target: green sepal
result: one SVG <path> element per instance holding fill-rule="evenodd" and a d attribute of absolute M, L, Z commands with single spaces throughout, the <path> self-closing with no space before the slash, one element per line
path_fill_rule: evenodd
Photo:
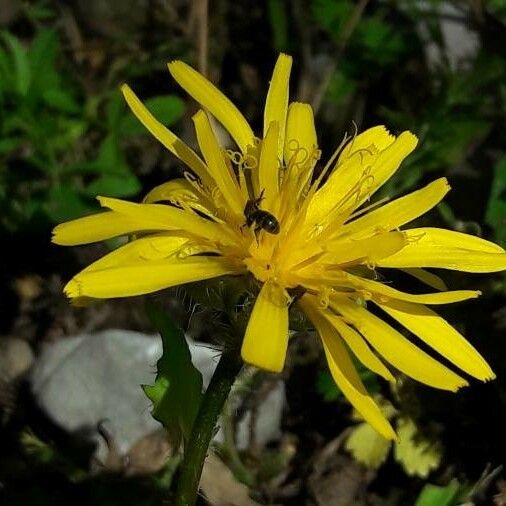
<path fill-rule="evenodd" d="M 144 385 L 143 390 L 153 404 L 152 416 L 161 423 L 173 437 L 178 439 L 181 435 L 186 442 L 190 435 L 193 424 L 199 408 L 202 396 L 202 376 L 192 363 L 190 351 L 183 332 L 175 325 L 167 314 L 158 306 L 152 303 L 147 306 L 148 316 L 159 331 L 162 339 L 162 355 L 157 363 L 157 373 L 154 385 Z"/>

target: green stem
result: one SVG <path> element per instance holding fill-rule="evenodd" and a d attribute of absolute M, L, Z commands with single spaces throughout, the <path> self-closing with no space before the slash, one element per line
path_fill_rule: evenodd
<path fill-rule="evenodd" d="M 174 506 L 194 506 L 197 498 L 199 484 L 203 466 L 211 438 L 212 438 L 217 421 L 234 381 L 242 366 L 242 362 L 236 349 L 224 351 L 209 385 L 204 395 L 186 447 L 177 485 Z"/>

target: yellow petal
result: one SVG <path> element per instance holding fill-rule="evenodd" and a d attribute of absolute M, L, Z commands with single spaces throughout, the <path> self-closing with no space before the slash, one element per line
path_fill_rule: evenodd
<path fill-rule="evenodd" d="M 465 380 L 438 362 L 413 344 L 385 322 L 357 304 L 346 299 L 337 297 L 332 299 L 331 306 L 356 328 L 384 358 L 400 371 L 420 382 L 436 388 L 453 391 L 468 384 Z"/>
<path fill-rule="evenodd" d="M 378 134 L 378 141 L 365 148 L 358 150 L 353 149 L 349 157 L 339 162 L 337 167 L 332 173 L 325 184 L 317 191 L 310 204 L 308 210 L 307 221 L 309 225 L 320 224 L 326 226 L 336 221 L 338 216 L 344 215 L 346 217 L 355 209 L 372 196 L 397 170 L 402 162 L 415 148 L 418 140 L 410 131 L 403 132 L 392 142 L 386 140 L 389 134 L 385 130 L 384 134 Z M 378 132 L 384 131 L 379 127 Z M 358 142 L 359 136 L 354 142 Z"/>
<path fill-rule="evenodd" d="M 403 160 L 416 148 L 419 139 L 409 131 L 405 131 L 400 134 L 392 144 L 380 152 L 370 172 L 373 178 L 372 183 L 368 190 L 356 204 L 356 208 L 367 199 L 385 183 L 398 169 Z"/>
<path fill-rule="evenodd" d="M 264 138 L 267 135 L 271 122 L 276 122 L 279 126 L 279 135 L 277 147 L 277 156 L 280 160 L 283 154 L 283 150 L 285 135 L 285 127 L 289 95 L 289 81 L 292 62 L 292 57 L 285 54 L 280 54 L 275 66 L 267 95 L 264 113 Z"/>
<path fill-rule="evenodd" d="M 217 241 L 225 240 L 224 232 L 226 230 L 218 224 L 202 218 L 193 213 L 167 205 L 159 204 L 141 204 L 124 201 L 119 199 L 104 197 L 97 197 L 101 205 L 137 221 L 142 224 L 142 228 L 137 229 L 148 231 L 179 230 L 183 230 L 191 234 Z"/>
<path fill-rule="evenodd" d="M 377 405 L 369 395 L 364 387 L 336 330 L 319 311 L 312 302 L 310 297 L 305 295 L 300 299 L 299 303 L 313 323 L 321 338 L 331 374 L 337 385 L 355 408 L 363 417 L 370 424 L 382 435 L 388 439 L 395 439 L 395 433 Z"/>
<path fill-rule="evenodd" d="M 468 272 L 496 272 L 506 269 L 506 254 L 501 247 L 493 243 L 477 237 L 459 232 L 436 228 L 418 228 L 404 231 L 409 243 L 401 250 L 391 256 L 378 261 L 378 266 L 399 268 L 414 267 L 429 267 L 458 270 Z"/>
<path fill-rule="evenodd" d="M 262 143 L 259 166 L 259 183 L 260 191 L 264 191 L 264 201 L 262 204 L 262 208 L 268 211 L 273 211 L 273 205 L 279 193 L 279 164 L 277 150 L 279 135 L 279 124 L 276 122 L 272 122 Z"/>
<path fill-rule="evenodd" d="M 424 214 L 431 209 L 441 201 L 450 189 L 449 185 L 446 178 L 440 178 L 421 189 L 388 203 L 341 227 L 339 231 L 339 235 L 352 235 L 355 239 L 359 239 L 375 233 L 379 229 L 386 231 L 394 230 Z"/>
<path fill-rule="evenodd" d="M 130 242 L 124 245 L 119 247 L 88 266 L 80 273 L 85 272 L 107 269 L 115 267 L 144 263 L 155 260 L 162 260 L 176 253 L 188 242 L 188 238 L 184 237 L 165 235 L 151 235 Z"/>
<path fill-rule="evenodd" d="M 161 228 L 156 225 L 143 219 L 136 218 L 115 212 L 108 211 L 77 219 L 57 225 L 53 231 L 52 241 L 57 244 L 61 245 L 70 246 L 95 242 L 140 231 Z"/>
<path fill-rule="evenodd" d="M 297 163 L 302 164 L 308 161 L 313 157 L 318 144 L 315 126 L 313 111 L 309 104 L 297 102 L 292 102 L 289 107 L 286 129 L 286 136 L 284 150 L 284 155 L 285 165 L 289 163 L 291 158 L 296 154 Z M 316 159 L 310 162 L 313 166 L 316 161 Z M 298 149 L 300 152 L 295 154 Z"/>
<path fill-rule="evenodd" d="M 225 160 L 224 155 L 213 132 L 207 116 L 205 112 L 200 111 L 193 116 L 199 145 L 206 161 L 209 171 L 227 203 L 232 211 L 237 215 L 243 215 L 244 205 L 239 187 Z"/>
<path fill-rule="evenodd" d="M 391 373 L 376 355 L 371 350 L 360 334 L 346 324 L 343 319 L 327 311 L 322 311 L 322 313 L 338 332 L 355 355 L 365 367 L 381 376 L 388 381 L 394 382 L 396 380 Z"/>
<path fill-rule="evenodd" d="M 406 268 L 401 270 L 407 274 L 417 279 L 423 283 L 437 290 L 443 291 L 448 290 L 446 283 L 438 276 L 430 272 L 420 268 Z"/>
<path fill-rule="evenodd" d="M 277 373 L 283 369 L 288 345 L 288 302 L 283 289 L 273 282 L 266 282 L 262 287 L 252 311 L 245 334 L 241 350 L 241 354 L 244 361 L 261 369 Z"/>
<path fill-rule="evenodd" d="M 382 125 L 377 125 L 379 126 L 372 127 L 357 135 L 348 142 L 342 150 L 338 159 L 338 165 L 355 154 L 370 150 L 378 152 L 384 150 L 395 141 L 395 136 L 391 134 L 386 127 Z"/>
<path fill-rule="evenodd" d="M 234 104 L 217 88 L 201 74 L 185 63 L 181 61 L 173 61 L 167 65 L 172 76 L 184 90 L 192 96 L 202 107 L 210 112 L 225 128 L 230 134 L 242 151 L 246 154 L 248 146 L 254 145 L 254 135 L 247 121 Z"/>
<path fill-rule="evenodd" d="M 186 283 L 220 276 L 228 274 L 237 274 L 241 271 L 235 266 L 218 257 L 190 257 L 183 259 L 174 256 L 163 260 L 150 261 L 146 263 L 115 267 L 99 270 L 85 271 L 78 274 L 65 286 L 64 291 L 69 298 L 82 297 L 105 298 L 126 297 L 140 295 L 157 291 L 166 288 Z"/>
<path fill-rule="evenodd" d="M 170 151 L 182 161 L 207 185 L 211 182 L 206 169 L 205 165 L 198 155 L 173 133 L 156 119 L 143 104 L 127 84 L 122 84 L 121 90 L 127 103 L 134 114 L 150 133 Z"/>
<path fill-rule="evenodd" d="M 384 311 L 438 352 L 464 371 L 474 377 L 483 381 L 493 379 L 495 376 L 491 369 L 484 359 L 466 339 L 445 320 L 424 305 L 397 300 L 392 300 L 385 304 L 377 303 Z"/>
<path fill-rule="evenodd" d="M 390 299 L 396 299 L 409 302 L 425 304 L 445 304 L 459 302 L 477 297 L 482 294 L 480 291 L 470 290 L 462 290 L 439 292 L 427 294 L 411 294 L 400 291 L 386 284 L 363 278 L 347 274 L 347 278 L 355 288 L 365 290 L 372 293 L 372 298 L 382 303 L 388 303 Z"/>
<path fill-rule="evenodd" d="M 157 186 L 148 193 L 142 201 L 148 204 L 162 202 L 170 202 L 179 205 L 184 208 L 190 208 L 195 210 L 202 214 L 210 217 L 215 221 L 220 221 L 217 216 L 217 211 L 215 205 L 207 195 L 195 187 L 198 183 L 193 184 L 185 178 L 177 178 Z"/>
<path fill-rule="evenodd" d="M 384 232 L 369 238 L 356 241 L 352 240 L 344 240 L 330 241 L 324 246 L 329 253 L 328 258 L 336 265 L 352 262 L 357 260 L 366 261 L 373 264 L 382 258 L 389 257 L 403 248 L 406 244 L 406 240 L 402 232 Z"/>

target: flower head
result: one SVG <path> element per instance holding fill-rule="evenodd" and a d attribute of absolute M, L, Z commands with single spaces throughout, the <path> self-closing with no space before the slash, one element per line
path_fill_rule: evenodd
<path fill-rule="evenodd" d="M 124 297 L 143 294 L 184 283 L 226 275 L 252 274 L 260 286 L 243 341 L 242 356 L 246 362 L 275 373 L 282 370 L 287 349 L 290 305 L 295 301 L 313 323 L 320 336 L 332 376 L 345 395 L 366 420 L 388 439 L 396 435 L 362 384 L 350 358 L 349 350 L 368 368 L 391 382 L 395 378 L 382 360 L 415 379 L 432 387 L 454 391 L 467 384 L 466 380 L 430 356 L 370 310 L 371 306 L 390 316 L 461 370 L 485 382 L 495 375 L 473 346 L 429 306 L 461 301 L 480 295 L 471 290 L 447 291 L 442 281 L 425 268 L 439 268 L 473 272 L 491 272 L 506 269 L 506 252 L 497 245 L 477 237 L 438 228 L 402 228 L 439 203 L 450 188 L 444 177 L 417 191 L 387 203 L 380 201 L 369 205 L 369 198 L 394 174 L 405 157 L 416 147 L 417 137 L 406 131 L 395 137 L 381 125 L 346 139 L 325 163 L 321 163 L 312 109 L 307 103 L 289 102 L 288 85 L 292 59 L 281 54 L 275 66 L 266 101 L 262 138 L 257 138 L 239 110 L 211 82 L 180 60 L 169 64 L 171 75 L 203 107 L 193 118 L 201 157 L 155 119 L 126 84 L 121 89 L 134 114 L 159 141 L 188 167 L 185 177 L 164 183 L 148 193 L 141 204 L 103 197 L 97 197 L 107 211 L 56 226 L 53 241 L 63 245 L 81 244 L 134 233 L 134 239 L 84 269 L 67 284 L 64 291 L 71 299 Z M 429 294 L 406 294 L 385 283 L 390 275 L 381 268 L 399 268 L 433 288 Z M 212 115 L 227 129 L 238 150 L 223 149 L 216 137 L 207 114 Z"/>

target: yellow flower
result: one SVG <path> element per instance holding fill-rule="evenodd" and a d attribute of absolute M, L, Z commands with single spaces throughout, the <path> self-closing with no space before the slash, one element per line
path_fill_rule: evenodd
<path fill-rule="evenodd" d="M 492 370 L 471 344 L 428 306 L 477 298 L 479 291 L 446 291 L 443 281 L 424 268 L 439 268 L 473 272 L 491 272 L 506 269 L 506 252 L 497 245 L 477 237 L 438 228 L 400 229 L 439 203 L 450 188 L 444 177 L 417 191 L 387 203 L 383 201 L 363 207 L 380 186 L 390 178 L 417 144 L 417 138 L 408 131 L 395 136 L 379 125 L 347 140 L 321 168 L 312 108 L 307 104 L 289 101 L 288 84 L 292 61 L 288 55 L 280 55 L 274 70 L 265 105 L 263 138 L 257 139 L 247 121 L 230 100 L 198 72 L 179 60 L 168 65 L 173 78 L 204 108 L 192 117 L 202 158 L 154 118 L 126 84 L 121 89 L 133 113 L 160 142 L 189 168 L 184 177 L 162 184 L 149 192 L 141 204 L 103 197 L 97 199 L 107 211 L 59 225 L 54 230 L 54 242 L 63 245 L 77 245 L 135 233 L 134 239 L 81 271 L 64 288 L 71 299 L 125 297 L 153 292 L 174 285 L 221 276 L 252 274 L 262 287 L 253 307 L 242 346 L 243 361 L 274 373 L 283 369 L 288 341 L 289 307 L 293 301 L 306 313 L 319 333 L 333 379 L 363 417 L 386 438 L 395 438 L 395 433 L 363 386 L 349 355 L 349 349 L 366 367 L 392 382 L 394 378 L 379 356 L 398 370 L 423 383 L 436 388 L 455 391 L 468 382 L 427 354 L 370 310 L 369 306 L 387 314 L 464 372 L 483 381 L 495 378 Z M 438 290 L 427 294 L 408 294 L 378 280 L 378 268 L 398 268 Z M 238 146 L 238 152 L 221 148 L 209 121 L 208 112 L 224 126 Z M 381 271 L 387 281 L 388 271 Z"/>

